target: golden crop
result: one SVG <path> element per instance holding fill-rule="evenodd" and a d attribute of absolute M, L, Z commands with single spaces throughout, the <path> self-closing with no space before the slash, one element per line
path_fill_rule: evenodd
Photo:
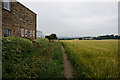
<path fill-rule="evenodd" d="M 82 78 L 117 78 L 118 76 L 118 40 L 63 40 L 60 42 L 62 42 L 69 57 L 69 58 L 74 65 L 75 69 L 75 77 Z"/>

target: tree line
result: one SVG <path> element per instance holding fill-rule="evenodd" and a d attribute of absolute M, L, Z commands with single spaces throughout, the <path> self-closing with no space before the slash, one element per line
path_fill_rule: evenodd
<path fill-rule="evenodd" d="M 105 35 L 94 37 L 92 38 L 96 40 L 107 39 L 120 39 L 120 36 L 118 35 L 110 34 L 112 35 Z"/>
<path fill-rule="evenodd" d="M 76 39 L 83 40 L 92 40 L 90 39 L 95 40 L 109 39 L 120 39 L 120 36 L 118 35 L 110 34 L 112 35 L 105 35 L 94 37 L 89 37 L 91 36 L 86 37 L 82 37 L 74 38 L 62 38 L 58 40 L 72 40 Z M 57 35 L 56 34 L 52 34 L 44 37 L 50 40 L 49 41 L 53 40 L 58 39 Z"/>

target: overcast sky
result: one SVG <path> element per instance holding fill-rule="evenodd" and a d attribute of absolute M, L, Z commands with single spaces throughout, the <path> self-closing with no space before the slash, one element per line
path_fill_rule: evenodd
<path fill-rule="evenodd" d="M 22 3 L 33 11 L 37 14 L 37 29 L 43 32 L 44 35 L 47 35 L 53 33 L 57 34 L 59 36 L 69 37 L 73 37 L 80 36 L 80 37 L 85 36 L 95 36 L 105 34 L 118 34 L 118 3 L 116 2 L 22 2 Z"/>

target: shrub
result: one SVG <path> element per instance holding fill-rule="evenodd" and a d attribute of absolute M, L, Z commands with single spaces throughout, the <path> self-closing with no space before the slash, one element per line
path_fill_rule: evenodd
<path fill-rule="evenodd" d="M 3 37 L 2 42 L 2 53 L 3 59 L 10 60 L 16 60 L 16 58 L 24 57 L 26 54 L 27 53 L 33 50 L 34 49 L 34 45 L 33 45 L 32 41 L 31 41 L 27 39 L 16 37 Z"/>
<path fill-rule="evenodd" d="M 38 78 L 42 79 L 47 78 L 63 78 L 64 76 L 63 72 L 62 59 L 62 53 L 60 43 L 56 43 L 56 42 L 49 43 L 49 40 L 47 39 L 39 38 L 33 41 L 34 42 L 33 44 L 31 40 L 21 38 L 13 37 L 7 37 L 3 38 L 3 58 L 2 73 L 3 75 L 1 76 L 5 79 L 6 78 L 13 78 L 17 79 L 22 78 L 20 79 L 29 78 Z M 36 47 L 33 46 L 36 45 Z"/>
<path fill-rule="evenodd" d="M 34 48 L 34 46 L 32 42 L 31 40 L 30 42 L 30 40 L 18 37 L 3 37 L 2 40 L 2 62 L 3 60 L 2 70 L 3 78 L 8 78 L 15 77 L 16 72 L 18 69 L 17 63 L 21 63 L 21 62 L 23 59 L 24 58 L 29 54 L 31 54 L 31 52 Z"/>
<path fill-rule="evenodd" d="M 36 44 L 37 42 L 37 47 L 45 47 L 49 45 L 49 40 L 46 38 L 36 38 L 38 39 L 34 40 Z"/>

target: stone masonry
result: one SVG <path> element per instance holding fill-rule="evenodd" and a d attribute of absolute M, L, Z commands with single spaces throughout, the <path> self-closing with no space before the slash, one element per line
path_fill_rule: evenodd
<path fill-rule="evenodd" d="M 4 29 L 9 29 L 11 30 L 11 34 L 10 36 L 22 37 L 24 38 L 28 38 L 32 40 L 36 39 L 36 17 L 37 15 L 32 11 L 20 3 L 18 2 L 10 2 L 10 11 L 5 9 L 2 7 L 2 31 L 2 36 L 4 36 Z M 24 33 L 25 34 L 25 30 L 28 30 L 28 34 L 27 37 L 25 35 L 23 37 L 21 34 L 21 30 L 24 29 Z M 34 30 L 35 36 L 31 35 L 33 36 L 30 36 L 30 32 L 32 29 L 32 35 Z M 3 6 L 5 4 L 1 5 Z"/>

